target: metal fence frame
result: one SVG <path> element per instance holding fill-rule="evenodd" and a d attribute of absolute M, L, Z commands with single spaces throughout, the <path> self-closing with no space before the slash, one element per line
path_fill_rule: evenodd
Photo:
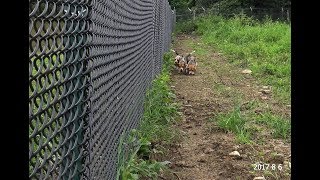
<path fill-rule="evenodd" d="M 131 128 L 136 128 L 143 113 L 143 103 L 146 90 L 150 85 L 155 76 L 161 72 L 163 54 L 170 49 L 171 35 L 175 22 L 175 11 L 171 10 L 168 1 L 158 0 L 29 0 L 29 125 L 29 179 L 115 179 L 117 171 L 117 151 L 121 134 L 129 132 Z"/>

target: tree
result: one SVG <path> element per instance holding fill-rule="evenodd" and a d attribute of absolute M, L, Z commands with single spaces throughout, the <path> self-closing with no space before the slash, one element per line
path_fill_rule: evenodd
<path fill-rule="evenodd" d="M 172 8 L 174 8 L 174 7 L 178 9 L 180 8 L 184 8 L 188 7 L 188 4 L 189 0 L 169 0 L 169 3 Z"/>

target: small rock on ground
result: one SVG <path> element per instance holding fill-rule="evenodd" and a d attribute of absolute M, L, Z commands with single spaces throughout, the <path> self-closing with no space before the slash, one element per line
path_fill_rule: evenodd
<path fill-rule="evenodd" d="M 265 180 L 265 178 L 263 177 L 256 177 L 252 180 Z"/>
<path fill-rule="evenodd" d="M 264 94 L 270 94 L 271 92 L 271 90 L 267 89 L 261 89 L 260 92 L 262 92 Z"/>
<path fill-rule="evenodd" d="M 234 151 L 228 154 L 231 156 L 240 156 L 240 153 L 238 151 Z"/>
<path fill-rule="evenodd" d="M 267 100 L 269 98 L 266 96 L 261 96 L 262 101 L 263 100 Z"/>
<path fill-rule="evenodd" d="M 251 74 L 253 72 L 251 71 L 252 70 L 246 69 L 241 72 L 244 74 Z"/>

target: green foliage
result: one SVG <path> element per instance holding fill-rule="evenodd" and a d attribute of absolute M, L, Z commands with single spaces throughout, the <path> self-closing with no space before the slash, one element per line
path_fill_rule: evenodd
<path fill-rule="evenodd" d="M 198 28 L 197 24 L 193 21 L 184 21 L 177 23 L 175 29 L 175 33 L 181 33 L 190 34 L 196 31 Z"/>
<path fill-rule="evenodd" d="M 219 8 L 220 13 L 221 12 L 225 12 L 223 13 L 227 12 L 229 13 L 234 11 L 238 11 L 241 7 L 245 6 L 245 3 L 240 0 L 223 0 L 218 2 L 213 5 L 214 8 Z"/>
<path fill-rule="evenodd" d="M 158 151 L 152 147 L 152 143 L 160 141 L 163 143 L 173 141 L 176 136 L 174 129 L 170 129 L 170 125 L 177 116 L 177 110 L 178 106 L 173 102 L 174 95 L 169 86 L 171 68 L 173 68 L 172 54 L 168 53 L 164 55 L 163 67 L 161 74 L 156 77 L 152 83 L 152 87 L 147 92 L 146 99 L 144 105 L 144 114 L 142 118 L 140 126 L 137 130 L 133 130 L 127 138 L 122 137 L 120 141 L 118 160 L 119 167 L 118 168 L 118 179 L 125 180 L 135 180 L 147 178 L 148 179 L 157 179 L 160 171 L 167 169 L 166 165 L 170 162 L 160 162 L 150 159 L 151 152 Z M 130 152 L 123 152 L 123 149 L 128 149 Z"/>
<path fill-rule="evenodd" d="M 176 9 L 183 8 L 187 8 L 188 6 L 189 0 L 169 0 L 169 4 L 170 4 L 172 8 L 178 8 Z"/>
<path fill-rule="evenodd" d="M 196 2 L 196 6 L 201 7 L 211 7 L 212 6 L 220 0 L 197 0 Z"/>
<path fill-rule="evenodd" d="M 170 4 L 175 7 L 177 8 L 181 8 L 189 6 L 190 7 L 196 6 L 201 7 L 207 7 L 207 8 L 220 6 L 221 10 L 226 11 L 230 11 L 241 8 L 255 7 L 258 8 L 277 8 L 286 7 L 290 6 L 291 2 L 291 0 L 263 0 L 265 1 L 257 0 L 169 0 Z"/>
<path fill-rule="evenodd" d="M 256 118 L 256 121 L 260 123 L 268 125 L 269 127 L 273 129 L 272 135 L 276 138 L 281 138 L 286 139 L 290 137 L 291 131 L 291 125 L 290 121 L 282 117 L 277 116 L 270 113 L 264 113 L 266 114 L 262 114 Z"/>
<path fill-rule="evenodd" d="M 281 138 L 287 140 L 291 135 L 291 124 L 289 120 L 283 117 L 273 114 L 270 112 L 266 112 L 261 114 L 257 114 L 253 112 L 248 112 L 248 114 L 240 111 L 240 107 L 236 106 L 232 112 L 226 113 L 222 113 L 217 115 L 216 119 L 219 127 L 228 131 L 235 133 L 238 142 L 243 143 L 251 143 L 251 136 L 260 131 L 256 127 L 254 124 L 262 124 L 267 126 L 271 131 L 274 138 Z"/>
<path fill-rule="evenodd" d="M 204 42 L 217 48 L 225 54 L 231 62 L 233 62 L 244 68 L 248 68 L 253 71 L 253 75 L 261 79 L 263 84 L 273 86 L 274 94 L 285 103 L 290 103 L 291 85 L 291 33 L 290 25 L 283 23 L 271 20 L 267 18 L 262 22 L 258 22 L 253 19 L 248 17 L 243 14 L 240 14 L 230 19 L 226 19 L 218 16 L 212 16 L 199 18 L 196 22 L 197 26 L 197 33 L 201 35 Z"/>
<path fill-rule="evenodd" d="M 196 6 L 196 0 L 189 0 L 188 5 L 188 7 L 192 7 Z"/>
<path fill-rule="evenodd" d="M 166 166 L 167 162 L 159 162 L 151 160 L 145 160 L 143 157 L 149 156 L 151 151 L 151 143 L 139 134 L 140 131 L 132 130 L 126 141 L 121 140 L 118 152 L 122 152 L 124 144 L 131 146 L 133 148 L 129 148 L 129 156 L 127 159 L 122 153 L 118 156 L 123 158 L 119 162 L 120 166 L 118 172 L 118 179 L 125 180 L 137 180 L 142 178 L 142 177 L 150 179 L 157 179 L 159 172 L 167 168 Z"/>
<path fill-rule="evenodd" d="M 223 114 L 219 114 L 217 117 L 218 126 L 228 131 L 234 132 L 236 134 L 237 140 L 241 143 L 250 143 L 250 133 L 246 128 L 246 119 L 242 116 L 240 111 L 240 107 L 238 106 L 230 113 Z"/>
<path fill-rule="evenodd" d="M 174 131 L 170 130 L 168 125 L 173 122 L 173 121 L 177 116 L 177 110 L 178 106 L 174 101 L 175 95 L 170 88 L 169 84 L 170 78 L 170 71 L 173 66 L 173 58 L 171 54 L 165 54 L 164 58 L 163 65 L 162 73 L 154 80 L 152 84 L 152 88 L 148 90 L 146 97 L 144 111 L 144 116 L 143 116 L 140 128 L 143 135 L 145 137 L 150 141 L 158 141 L 163 140 L 168 142 L 173 139 L 174 135 Z"/>

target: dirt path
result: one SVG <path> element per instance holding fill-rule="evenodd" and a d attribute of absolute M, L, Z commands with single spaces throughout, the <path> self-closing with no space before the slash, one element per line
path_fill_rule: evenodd
<path fill-rule="evenodd" d="M 245 103 L 253 100 L 258 101 L 262 104 L 271 108 L 273 112 L 286 116 L 290 116 L 290 108 L 272 99 L 272 95 L 262 95 L 259 91 L 260 85 L 249 75 L 245 74 L 241 74 L 242 69 L 232 66 L 223 58 L 222 54 L 215 52 L 212 48 L 205 46 L 197 37 L 179 36 L 175 39 L 174 48 L 179 52 L 192 52 L 194 46 L 201 46 L 203 51 L 196 51 L 196 55 L 198 59 L 198 70 L 195 76 L 188 76 L 173 72 L 172 81 L 171 85 L 177 96 L 177 101 L 181 103 L 182 121 L 174 126 L 181 131 L 183 137 L 181 141 L 171 148 L 167 160 L 172 161 L 171 170 L 175 174 L 162 179 L 201 180 L 254 179 L 256 177 L 263 176 L 267 179 L 290 179 L 289 169 L 281 171 L 277 170 L 264 171 L 254 170 L 253 164 L 259 161 L 265 163 L 284 164 L 286 160 L 290 162 L 290 143 L 277 139 L 270 138 L 268 132 L 261 131 L 257 133 L 257 140 L 260 136 L 264 137 L 260 144 L 254 143 L 250 145 L 246 144 L 240 144 L 236 142 L 234 133 L 227 133 L 216 125 L 214 119 L 218 113 L 225 113 L 231 111 L 237 103 L 241 103 L 245 109 Z M 238 151 L 241 156 L 236 158 L 228 154 L 233 151 Z M 264 107 L 260 106 L 253 109 L 259 113 Z M 275 154 L 280 154 L 280 156 L 274 155 Z"/>

